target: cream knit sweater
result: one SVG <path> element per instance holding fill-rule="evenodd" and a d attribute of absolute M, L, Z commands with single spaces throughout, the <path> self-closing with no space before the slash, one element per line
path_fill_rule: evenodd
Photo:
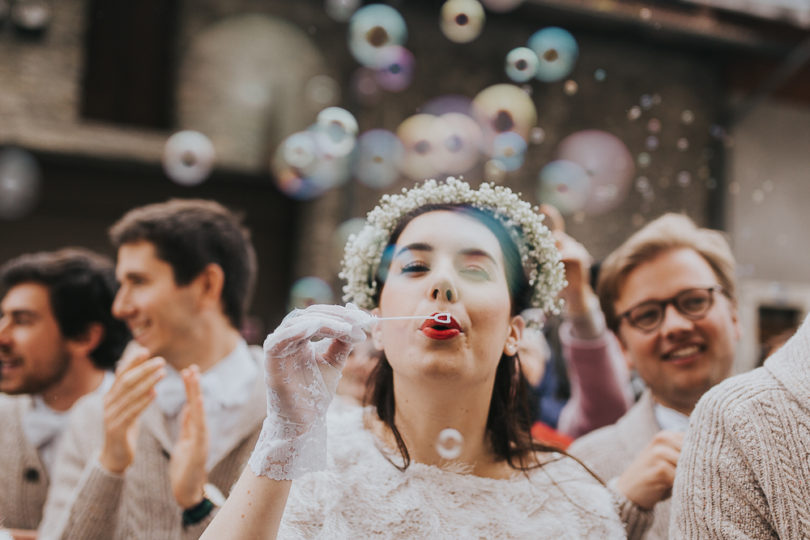
<path fill-rule="evenodd" d="M 793 337 L 767 361 L 763 367 L 727 380 L 705 394 L 691 416 L 690 426 L 679 461 L 673 495 L 670 536 L 679 540 L 692 538 L 801 539 L 810 538 L 810 317 Z"/>

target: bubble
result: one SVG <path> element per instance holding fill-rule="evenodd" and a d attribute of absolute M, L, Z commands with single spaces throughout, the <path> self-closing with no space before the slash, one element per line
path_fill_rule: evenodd
<path fill-rule="evenodd" d="M 337 82 L 331 77 L 327 75 L 315 75 L 306 84 L 304 90 L 305 96 L 313 103 L 321 107 L 326 107 L 339 101 L 340 97 L 340 88 Z"/>
<path fill-rule="evenodd" d="M 309 132 L 299 132 L 291 135 L 282 142 L 282 149 L 283 159 L 292 166 L 301 169 L 305 169 L 313 165 L 317 157 L 317 143 L 313 133 Z"/>
<path fill-rule="evenodd" d="M 505 132 L 495 136 L 493 143 L 493 149 L 492 158 L 501 163 L 506 171 L 512 171 L 516 170 L 522 166 L 524 161 L 527 145 L 526 141 L 518 134 L 514 132 Z"/>
<path fill-rule="evenodd" d="M 640 9 L 639 14 L 640 18 L 643 20 L 650 20 L 652 16 L 652 11 L 648 8 L 645 7 Z"/>
<path fill-rule="evenodd" d="M 298 279 L 291 287 L 289 301 L 288 310 L 305 308 L 315 304 L 331 304 L 334 300 L 334 295 L 331 287 L 323 280 L 317 277 L 311 276 Z"/>
<path fill-rule="evenodd" d="M 472 114 L 472 100 L 466 96 L 460 95 L 446 95 L 432 99 L 423 105 L 419 112 L 439 116 L 446 113 Z"/>
<path fill-rule="evenodd" d="M 506 175 L 506 170 L 501 162 L 493 159 L 486 162 L 484 166 L 484 180 L 498 184 L 502 183 Z"/>
<path fill-rule="evenodd" d="M 460 174 L 469 170 L 478 162 L 483 138 L 482 130 L 475 120 L 466 114 L 451 112 L 437 116 L 432 129 L 431 143 L 434 149 L 431 159 L 438 170 L 447 174 Z"/>
<path fill-rule="evenodd" d="M 636 189 L 641 193 L 648 191 L 652 188 L 649 179 L 645 176 L 641 176 L 636 179 Z"/>
<path fill-rule="evenodd" d="M 769 180 L 765 180 L 762 185 L 762 189 L 765 193 L 769 193 L 773 191 L 774 187 L 774 185 L 773 181 Z"/>
<path fill-rule="evenodd" d="M 681 112 L 681 122 L 686 125 L 690 125 L 694 122 L 695 118 L 695 117 L 694 113 L 690 110 L 687 109 Z"/>
<path fill-rule="evenodd" d="M 345 156 L 353 151 L 356 143 L 356 136 L 358 132 L 358 123 L 354 116 L 347 110 L 339 107 L 329 107 L 319 112 L 313 129 L 320 151 L 331 156 Z"/>
<path fill-rule="evenodd" d="M 376 72 L 376 79 L 380 87 L 392 92 L 399 92 L 404 90 L 410 85 L 412 78 L 414 66 L 414 55 L 407 49 L 398 45 L 392 45 L 383 49 L 378 58 L 378 68 Z"/>
<path fill-rule="evenodd" d="M 460 456 L 463 446 L 463 437 L 456 429 L 450 428 L 445 428 L 438 435 L 435 448 L 441 458 L 447 460 L 452 460 L 457 458 Z"/>
<path fill-rule="evenodd" d="M 360 4 L 360 0 L 326 0 L 325 5 L 325 10 L 328 16 L 334 20 L 340 22 L 345 22 L 349 20 L 351 16 L 358 8 Z"/>
<path fill-rule="evenodd" d="M 52 10 L 50 4 L 44 0 L 18 0 L 11 6 L 11 18 L 14 24 L 18 29 L 29 32 L 34 32 L 38 33 L 43 31 L 50 25 L 52 18 Z"/>
<path fill-rule="evenodd" d="M 657 136 L 652 135 L 647 137 L 645 141 L 645 145 L 648 150 L 653 151 L 657 149 L 659 145 L 659 140 Z"/>
<path fill-rule="evenodd" d="M 641 106 L 644 110 L 648 110 L 652 108 L 653 104 L 653 100 L 652 96 L 648 94 L 645 94 L 640 97 L 640 101 L 639 101 Z"/>
<path fill-rule="evenodd" d="M 537 55 L 539 62 L 536 78 L 544 82 L 553 82 L 561 80 L 570 74 L 576 62 L 579 51 L 575 38 L 566 30 L 556 27 L 547 27 L 536 32 L 529 38 L 528 45 Z"/>
<path fill-rule="evenodd" d="M 490 155 L 492 154 L 492 142 L 497 134 L 512 131 L 521 136 L 525 141 L 528 137 L 530 129 L 536 125 L 537 119 L 537 113 L 532 99 L 517 86 L 509 84 L 499 84 L 488 87 L 475 96 L 473 103 L 474 116 L 483 130 L 485 151 Z"/>
<path fill-rule="evenodd" d="M 606 78 L 607 75 L 605 70 L 601 68 L 599 68 L 595 70 L 594 75 L 594 79 L 599 82 L 603 82 Z"/>
<path fill-rule="evenodd" d="M 402 164 L 402 171 L 409 177 L 415 180 L 421 180 L 433 177 L 439 172 L 433 155 L 436 151 L 434 144 L 434 127 L 437 117 L 431 114 L 420 113 L 407 118 L 398 127 L 396 133 L 403 146 L 404 152 Z"/>
<path fill-rule="evenodd" d="M 759 204 L 763 202 L 765 198 L 765 196 L 764 192 L 760 189 L 755 189 L 752 193 L 752 202 L 756 204 Z"/>
<path fill-rule="evenodd" d="M 641 168 L 645 168 L 649 166 L 651 162 L 651 157 L 647 152 L 643 152 L 638 154 L 637 159 L 637 163 Z"/>
<path fill-rule="evenodd" d="M 545 139 L 546 134 L 543 128 L 539 127 L 535 127 L 530 130 L 530 137 L 529 139 L 532 144 L 541 144 Z"/>
<path fill-rule="evenodd" d="M 208 137 L 197 131 L 186 130 L 178 132 L 169 137 L 165 143 L 162 161 L 164 171 L 168 177 L 176 183 L 187 186 L 197 185 L 203 182 L 212 171 L 215 159 L 215 152 L 213 144 Z"/>
<path fill-rule="evenodd" d="M 553 205 L 564 214 L 569 214 L 583 209 L 588 201 L 588 195 L 591 188 L 591 182 L 588 174 L 584 168 L 576 162 L 565 160 L 555 160 L 543 167 L 538 176 L 537 199 L 542 202 Z"/>
<path fill-rule="evenodd" d="M 537 56 L 534 51 L 526 47 L 519 47 L 510 51 L 506 57 L 506 64 L 505 68 L 506 74 L 512 81 L 520 83 L 531 80 L 536 74 L 539 63 Z"/>
<path fill-rule="evenodd" d="M 390 45 L 403 45 L 407 38 L 407 28 L 404 20 L 397 10 L 385 4 L 371 4 L 358 9 L 352 16 L 349 22 L 348 38 L 350 52 L 359 63 L 369 67 L 375 68 L 379 67 L 378 57 L 381 50 Z"/>
<path fill-rule="evenodd" d="M 659 133 L 661 130 L 661 123 L 659 119 L 655 118 L 651 118 L 648 122 L 647 127 L 648 131 L 652 133 Z"/>
<path fill-rule="evenodd" d="M 581 166 L 586 171 L 591 183 L 591 189 L 584 210 L 591 214 L 599 214 L 614 208 L 628 193 L 635 170 L 633 158 L 626 146 L 619 138 L 608 132 L 597 130 L 583 130 L 568 136 L 560 142 L 557 152 L 557 159 L 573 161 Z"/>
<path fill-rule="evenodd" d="M 399 170 L 402 164 L 404 153 L 403 145 L 394 133 L 386 130 L 379 129 L 366 132 L 360 136 L 357 142 L 357 152 L 353 172 L 358 181 L 372 188 L 383 189 L 390 187 L 399 178 Z"/>
<path fill-rule="evenodd" d="M 485 19 L 485 13 L 483 8 L 477 0 L 447 0 L 443 5 L 441 10 L 440 27 L 443 34 L 451 41 L 458 43 L 467 43 L 477 38 L 481 33 Z"/>
<path fill-rule="evenodd" d="M 484 5 L 488 9 L 494 12 L 505 12 L 510 11 L 516 8 L 523 3 L 524 0 L 481 0 Z"/>
<path fill-rule="evenodd" d="M 564 85 L 564 93 L 570 96 L 575 95 L 578 91 L 578 84 L 573 80 L 567 80 Z"/>
<path fill-rule="evenodd" d="M 679 186 L 684 187 L 688 187 L 691 183 L 692 178 L 690 173 L 687 171 L 681 171 L 676 175 L 676 180 Z"/>
<path fill-rule="evenodd" d="M 0 151 L 0 219 L 7 220 L 15 220 L 24 217 L 34 209 L 39 198 L 41 181 L 41 173 L 39 165 L 33 155 L 23 149 L 6 147 Z"/>
<path fill-rule="evenodd" d="M 381 95 L 381 90 L 377 80 L 376 70 L 365 67 L 361 67 L 352 74 L 350 85 L 354 95 L 357 101 L 367 106 L 371 106 L 376 104 L 380 101 Z"/>
<path fill-rule="evenodd" d="M 636 120 L 641 117 L 642 112 L 641 108 L 638 106 L 632 106 L 628 111 L 627 116 L 628 114 L 628 119 L 632 121 Z"/>
<path fill-rule="evenodd" d="M 710 127 L 710 134 L 713 138 L 721 140 L 726 137 L 726 130 L 722 126 L 715 124 Z"/>
<path fill-rule="evenodd" d="M 688 150 L 689 146 L 689 142 L 687 138 L 682 137 L 677 140 L 676 144 L 676 148 L 680 151 L 684 151 Z"/>
<path fill-rule="evenodd" d="M 348 179 L 351 171 L 350 166 L 353 154 L 337 155 L 325 152 L 323 144 L 331 145 L 327 136 L 314 125 L 306 131 L 293 134 L 284 139 L 277 149 L 271 161 L 271 167 L 277 187 L 289 197 L 301 200 L 311 199 L 322 194 L 327 190 L 343 183 Z"/>

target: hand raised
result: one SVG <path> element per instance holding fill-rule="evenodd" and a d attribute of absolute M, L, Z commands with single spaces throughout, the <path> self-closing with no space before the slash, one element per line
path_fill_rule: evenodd
<path fill-rule="evenodd" d="M 670 496 L 674 480 L 677 462 L 683 442 L 684 433 L 661 430 L 639 454 L 619 478 L 616 486 L 626 497 L 642 508 L 651 509 L 654 505 Z"/>
<path fill-rule="evenodd" d="M 118 366 L 113 384 L 104 397 L 104 440 L 100 457 L 100 463 L 108 472 L 122 474 L 134 459 L 138 418 L 155 396 L 154 386 L 165 374 L 165 359 L 158 357 L 151 358 L 146 350 L 138 346 L 128 346 Z"/>
<path fill-rule="evenodd" d="M 173 448 L 169 464 L 169 477 L 175 499 L 181 508 L 190 508 L 202 501 L 207 475 L 205 469 L 208 451 L 208 433 L 205 418 L 202 393 L 200 386 L 200 374 L 198 366 L 193 365 L 181 372 L 186 391 L 187 401 L 181 412 L 181 425 L 178 439 Z"/>

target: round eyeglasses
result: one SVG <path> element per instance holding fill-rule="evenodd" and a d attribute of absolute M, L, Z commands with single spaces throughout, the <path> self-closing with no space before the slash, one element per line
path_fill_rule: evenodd
<path fill-rule="evenodd" d="M 669 304 L 673 305 L 680 314 L 691 320 L 699 320 L 706 316 L 713 305 L 715 292 L 720 292 L 729 296 L 721 286 L 717 285 L 709 287 L 684 289 L 671 298 L 660 300 L 651 300 L 643 302 L 618 315 L 619 320 L 626 319 L 630 325 L 646 333 L 653 332 L 660 327 L 664 319 L 666 308 Z"/>

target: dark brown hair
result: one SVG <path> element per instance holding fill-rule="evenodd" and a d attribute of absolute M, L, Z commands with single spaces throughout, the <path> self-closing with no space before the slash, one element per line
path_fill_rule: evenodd
<path fill-rule="evenodd" d="M 486 427 L 486 431 L 494 452 L 498 459 L 506 461 L 512 468 L 524 471 L 539 466 L 534 455 L 536 451 L 557 451 L 557 449 L 543 445 L 533 440 L 530 433 L 531 419 L 528 403 L 528 393 L 525 380 L 520 374 L 516 357 L 503 354 L 497 367 Z M 443 210 L 458 212 L 476 219 L 485 225 L 497 238 L 504 257 L 507 281 L 511 302 L 511 314 L 517 315 L 530 304 L 531 288 L 521 263 L 520 253 L 504 224 L 490 211 L 464 205 L 453 205 L 444 204 L 422 206 L 402 217 L 390 237 L 378 270 L 375 303 L 379 304 L 379 295 L 384 285 L 395 244 L 407 224 L 416 217 L 429 212 Z M 392 463 L 403 471 L 410 465 L 410 455 L 395 422 L 395 407 L 393 371 L 383 351 L 369 379 L 370 384 L 365 401 L 374 406 L 379 417 L 392 431 L 402 458 L 402 466 Z"/>
<path fill-rule="evenodd" d="M 0 280 L 4 293 L 15 286 L 28 283 L 40 284 L 48 290 L 52 313 L 64 338 L 75 339 L 85 334 L 92 323 L 101 323 L 103 330 L 103 337 L 97 346 L 90 354 L 90 359 L 95 366 L 102 369 L 113 369 L 131 335 L 125 324 L 112 316 L 111 309 L 117 288 L 112 261 L 107 258 L 85 249 L 77 248 L 66 248 L 52 252 L 44 252 L 22 255 L 6 263 L 0 270 Z"/>
<path fill-rule="evenodd" d="M 256 255 L 250 239 L 249 231 L 241 224 L 240 218 L 218 203 L 206 200 L 186 200 L 174 199 L 166 202 L 147 205 L 130 211 L 111 227 L 109 233 L 112 244 L 117 250 L 124 244 L 147 241 L 154 245 L 157 256 L 172 267 L 175 284 L 187 285 L 203 271 L 208 264 L 214 263 L 222 268 L 224 275 L 224 284 L 222 292 L 223 311 L 236 330 L 241 327 L 245 311 L 255 283 L 256 267 Z"/>

